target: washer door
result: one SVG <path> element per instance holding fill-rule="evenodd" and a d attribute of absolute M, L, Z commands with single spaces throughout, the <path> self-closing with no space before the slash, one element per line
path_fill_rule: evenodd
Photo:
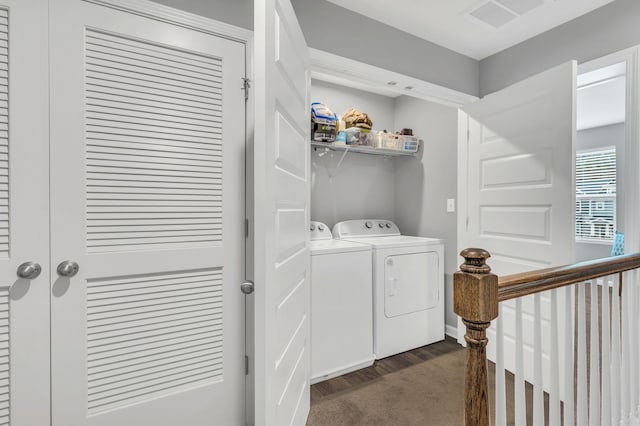
<path fill-rule="evenodd" d="M 438 284 L 438 254 L 434 252 L 417 253 L 388 256 L 385 260 L 385 317 L 390 318 L 433 308 L 437 305 L 439 297 Z"/>

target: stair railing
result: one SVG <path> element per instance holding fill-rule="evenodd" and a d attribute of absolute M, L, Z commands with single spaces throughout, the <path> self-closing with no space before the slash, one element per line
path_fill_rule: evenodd
<path fill-rule="evenodd" d="M 526 425 L 527 419 L 535 425 L 591 425 L 630 424 L 632 417 L 640 415 L 640 368 L 637 361 L 640 355 L 640 294 L 635 284 L 640 281 L 640 253 L 631 254 L 499 277 L 492 273 L 485 260 L 491 256 L 486 250 L 470 248 L 460 252 L 465 261 L 454 275 L 454 311 L 461 319 L 466 328 L 467 355 L 465 377 L 465 426 L 489 426 L 491 413 L 487 358 L 487 330 L 494 321 L 496 346 L 492 347 L 496 363 L 495 400 L 495 424 L 501 426 L 509 424 Z M 505 376 L 513 378 L 513 405 L 507 413 Z M 503 323 L 503 305 L 509 305 L 511 323 Z M 527 408 L 525 387 L 533 391 L 533 403 Z M 585 292 L 588 287 L 591 300 L 589 317 Z M 509 339 L 505 339 L 505 326 L 515 331 Z M 622 298 L 622 278 L 625 272 L 625 294 Z M 532 309 L 527 313 L 522 302 Z M 587 339 L 587 327 L 591 335 Z"/>

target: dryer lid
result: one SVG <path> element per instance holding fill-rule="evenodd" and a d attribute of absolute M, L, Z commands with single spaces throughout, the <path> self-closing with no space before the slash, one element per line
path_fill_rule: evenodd
<path fill-rule="evenodd" d="M 385 249 L 400 248 L 419 247 L 426 248 L 430 246 L 442 244 L 443 240 L 435 238 L 408 236 L 398 235 L 400 236 L 359 237 L 349 237 L 348 240 L 360 243 L 370 244 L 375 249 Z"/>
<path fill-rule="evenodd" d="M 342 240 L 315 240 L 310 243 L 311 256 L 339 253 L 358 252 L 366 251 L 367 252 L 371 252 L 371 247 L 372 246 L 355 242 Z"/>

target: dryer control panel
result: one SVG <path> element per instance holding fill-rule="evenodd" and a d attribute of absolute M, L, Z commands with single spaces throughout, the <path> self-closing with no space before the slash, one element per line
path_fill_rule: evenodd
<path fill-rule="evenodd" d="M 315 221 L 310 221 L 310 240 L 329 240 L 333 239 L 333 237 L 330 228 L 325 224 L 321 222 Z"/>
<path fill-rule="evenodd" d="M 337 239 L 352 237 L 398 236 L 401 235 L 399 229 L 396 224 L 391 221 L 382 219 L 364 219 L 360 220 L 352 220 L 340 222 L 335 225 L 333 229 L 333 237 Z"/>

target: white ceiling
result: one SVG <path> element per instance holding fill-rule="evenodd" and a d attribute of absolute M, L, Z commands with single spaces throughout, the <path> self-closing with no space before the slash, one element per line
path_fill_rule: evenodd
<path fill-rule="evenodd" d="M 455 51 L 479 60 L 519 43 L 606 4 L 614 0 L 426 0 L 395 0 L 391 2 L 387 0 L 327 0 L 333 3 Z M 503 25 L 496 28 L 478 19 L 473 15 L 486 17 L 490 21 Z M 522 14 L 517 13 L 527 9 L 527 4 L 536 5 L 533 9 Z M 481 11 L 470 14 L 486 3 L 490 4 Z M 500 5 L 511 4 L 511 12 Z"/>

